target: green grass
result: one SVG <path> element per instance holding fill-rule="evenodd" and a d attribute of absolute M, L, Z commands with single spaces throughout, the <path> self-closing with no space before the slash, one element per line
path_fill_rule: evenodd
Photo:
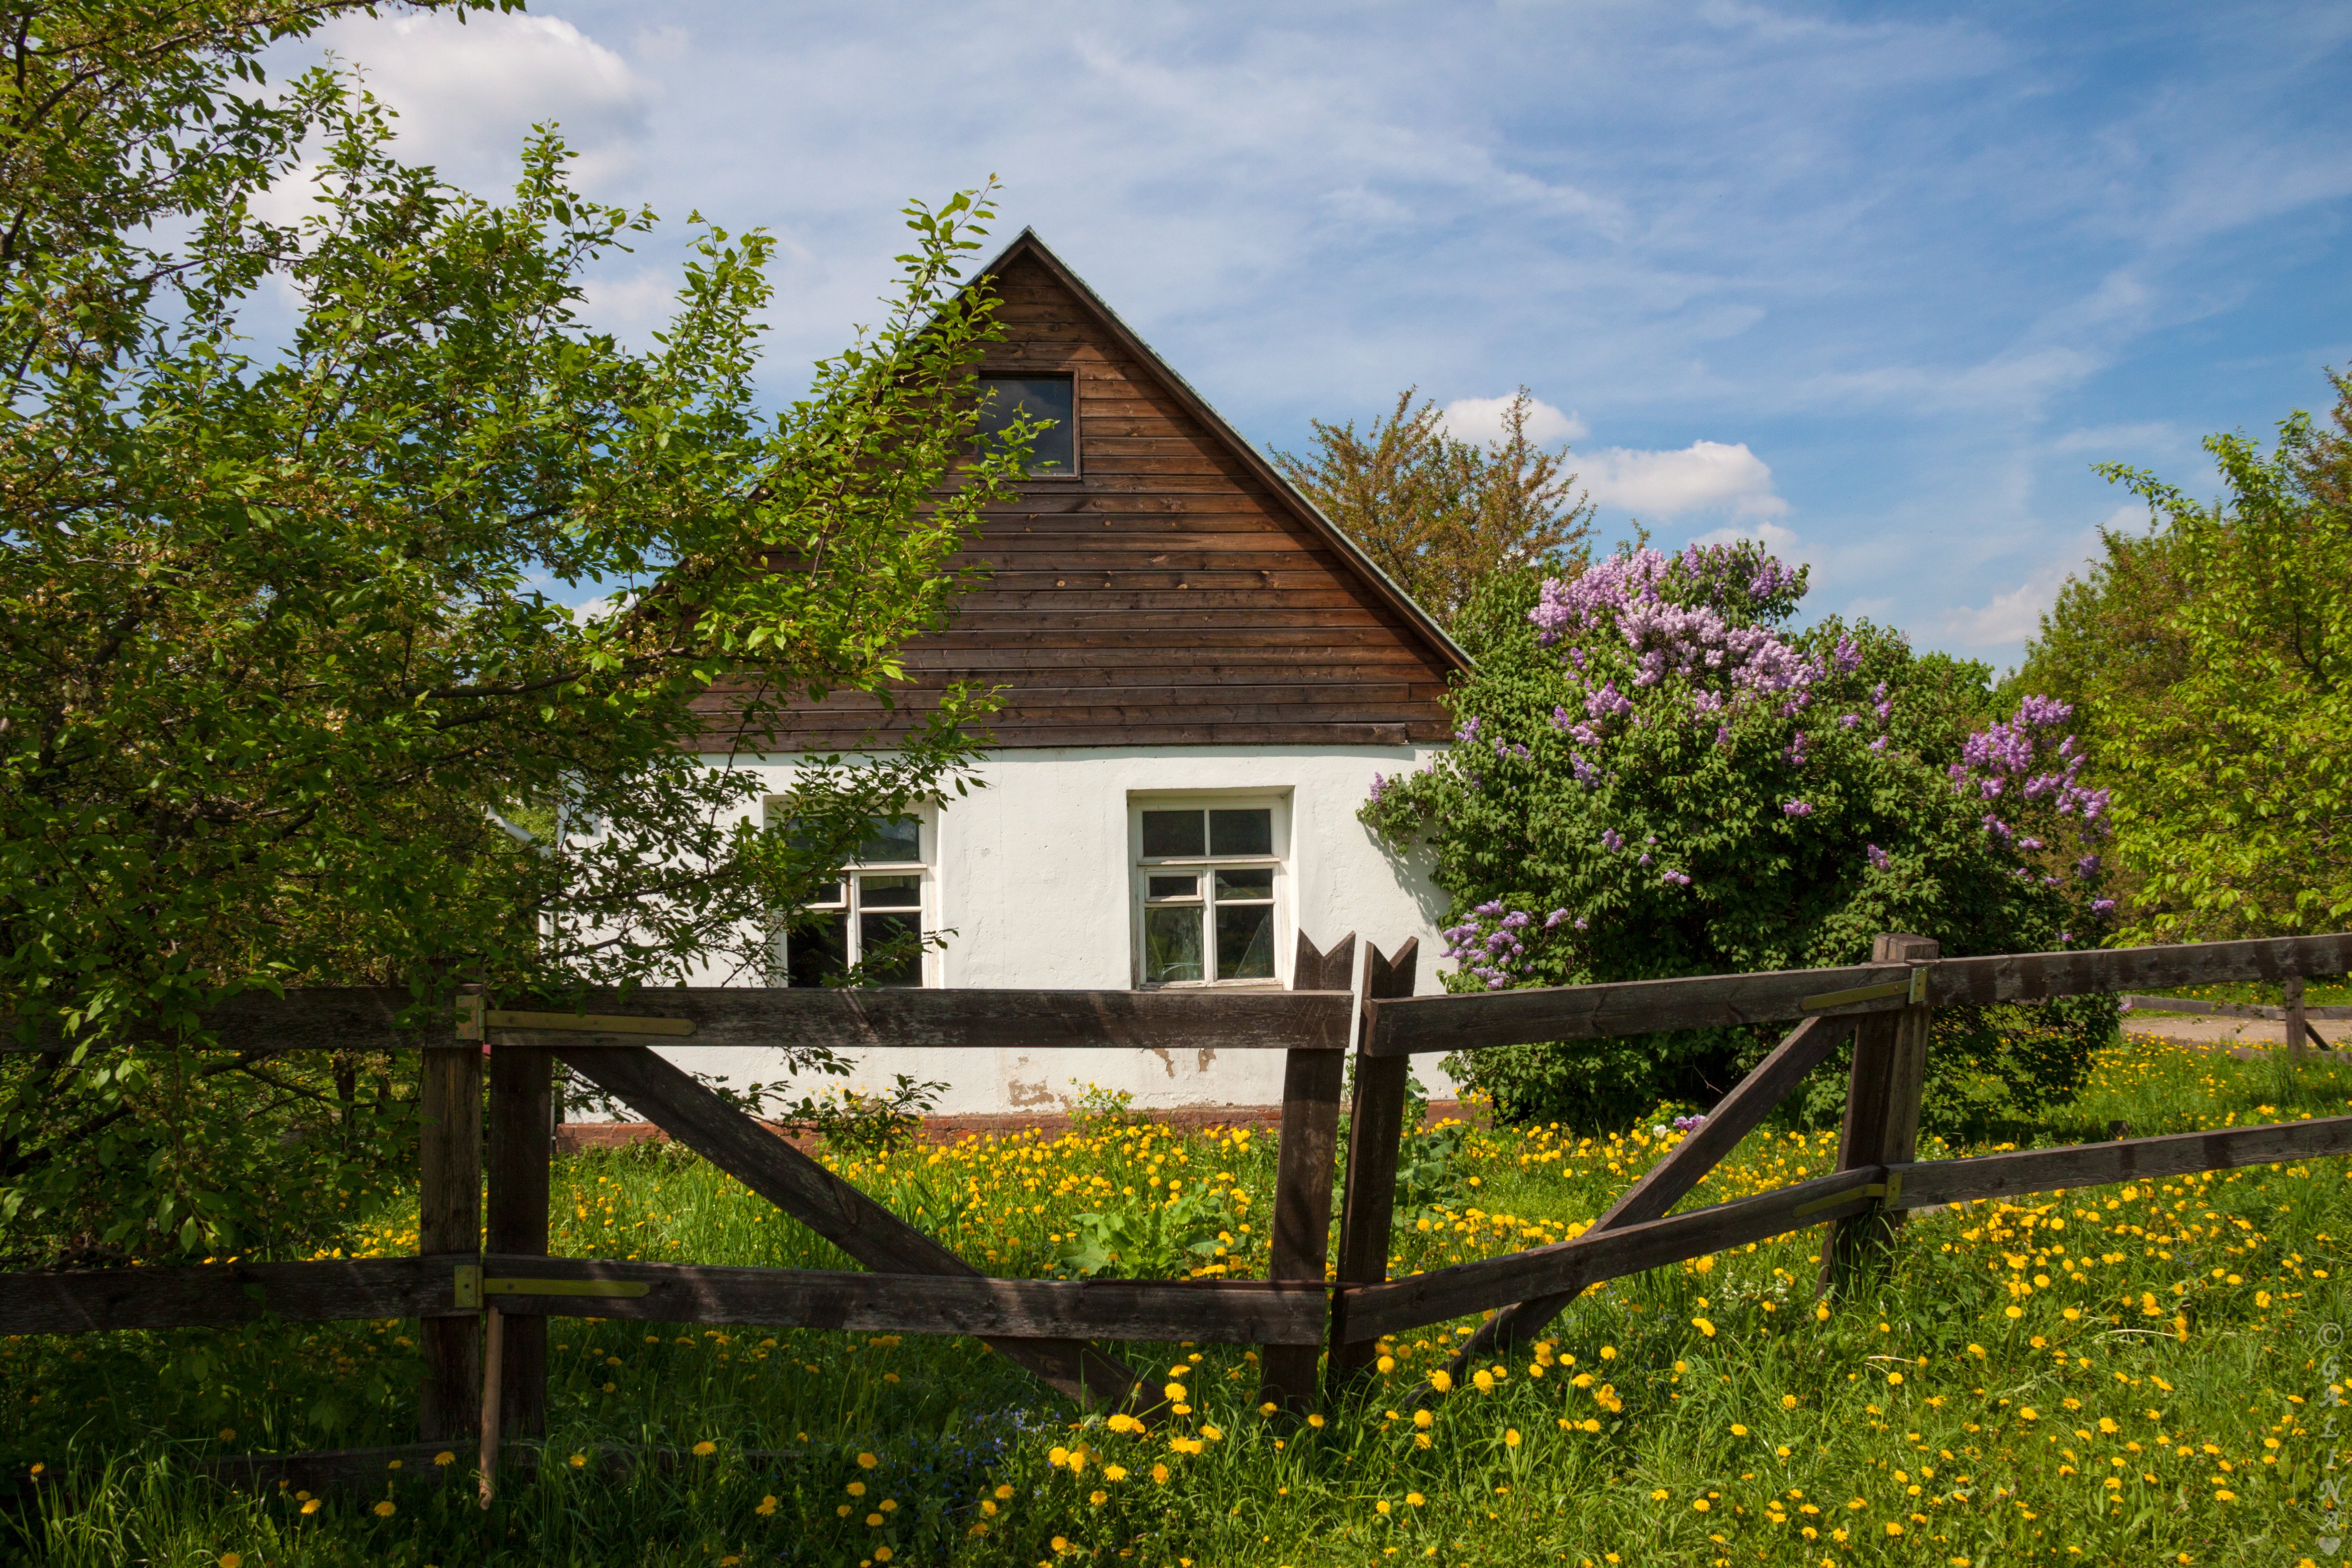
<path fill-rule="evenodd" d="M 2314 1161 L 1915 1216 L 1884 1271 L 1817 1316 L 1811 1234 L 1617 1282 L 1571 1307 L 1541 1353 L 1513 1356 L 1499 1381 L 1440 1399 L 1425 1431 L 1403 1415 L 1406 1393 L 1474 1321 L 1414 1333 L 1387 1346 L 1393 1365 L 1317 1428 L 1261 1416 L 1249 1353 L 1224 1346 L 1115 1346 L 1160 1380 L 1181 1366 L 1192 1413 L 1151 1434 L 1118 1433 L 1053 1401 L 1003 1361 L 970 1341 L 555 1321 L 548 1474 L 512 1477 L 488 1514 L 459 1487 L 394 1474 L 371 1496 L 239 1496 L 193 1470 L 206 1454 L 393 1443 L 411 1436 L 414 1324 L 294 1325 L 0 1342 L 1 1460 L 22 1478 L 8 1556 L 42 1564 L 1149 1564 L 2178 1562 L 2276 1565 L 2317 1556 L 2332 1323 L 2347 1320 L 2337 1229 L 2352 1234 L 2352 1184 L 2342 1163 Z M 1081 1212 L 1110 1215 L 1162 1271 L 1260 1273 L 1273 1141 L 1142 1128 L 966 1143 L 839 1163 L 844 1174 L 999 1273 L 1042 1275 L 1066 1268 Z M 1598 1140 L 1534 1128 L 1468 1134 L 1399 1237 L 1398 1271 L 1489 1255 L 1573 1234 L 1660 1152 L 1646 1129 Z M 567 1159 L 557 1171 L 556 1250 L 572 1254 L 837 1267 L 836 1253 L 704 1164 L 664 1151 Z M 2352 1069 L 2235 1059 L 2130 1040 L 2104 1054 L 2084 1095 L 2045 1117 L 2037 1142 L 2099 1136 L 2115 1119 L 2145 1134 L 2352 1110 Z M 1691 1200 L 1712 1203 L 1828 1168 L 1825 1134 L 1755 1135 Z M 614 1479 L 571 1456 L 705 1443 L 710 1454 Z M 414 1223 L 387 1214 L 352 1250 L 403 1251 Z"/>

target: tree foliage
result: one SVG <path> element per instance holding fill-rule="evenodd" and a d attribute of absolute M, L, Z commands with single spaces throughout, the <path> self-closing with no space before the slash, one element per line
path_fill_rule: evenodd
<path fill-rule="evenodd" d="M 988 297 L 955 286 L 990 214 L 982 196 L 908 209 L 913 243 L 879 325 L 815 370 L 806 395 L 772 416 L 754 405 L 769 237 L 698 225 L 673 319 L 649 352 L 630 351 L 579 320 L 584 271 L 655 223 L 579 194 L 552 127 L 533 134 L 511 199 L 486 203 L 391 156 L 386 112 L 349 81 L 316 71 L 271 96 L 254 55 L 337 5 L 34 6 L 9 37 L 0 186 L 16 217 L 0 265 L 0 350 L 11 378 L 0 433 L 0 1014 L 48 1049 L 0 1066 L 0 1219 L 113 1248 L 220 1251 L 273 1233 L 271 1168 L 287 1139 L 348 1152 L 354 1131 L 404 1126 L 390 1066 L 196 1055 L 185 1028 L 204 1005 L 246 987 L 358 982 L 407 985 L 423 1009 L 464 979 L 509 994 L 759 969 L 776 918 L 832 873 L 871 816 L 960 783 L 976 697 L 952 693 L 919 737 L 880 765 L 821 764 L 772 810 L 734 749 L 764 745 L 791 702 L 841 687 L 882 691 L 906 637 L 941 623 L 961 582 L 950 559 L 1021 453 L 969 467 L 971 364 L 993 329 Z M 257 216 L 255 198 L 296 174 L 308 141 L 320 147 L 307 216 L 284 225 Z M 295 325 L 275 350 L 255 347 L 242 321 L 265 289 L 295 303 Z M 573 613 L 557 598 L 603 586 L 603 613 Z"/>
<path fill-rule="evenodd" d="M 1315 421 L 1315 446 L 1307 455 L 1274 452 L 1276 465 L 1416 602 L 1449 626 L 1458 618 L 1481 582 L 1510 567 L 1560 566 L 1584 558 L 1593 509 L 1574 489 L 1576 475 L 1564 469 L 1569 449 L 1545 450 L 1526 434 L 1532 395 L 1522 386 L 1505 410 L 1503 437 L 1486 447 L 1450 436 L 1433 402 L 1413 403 L 1416 388 L 1401 393 L 1393 410 L 1360 436 L 1354 422 L 1335 426 Z"/>
<path fill-rule="evenodd" d="M 1456 693 L 1456 745 L 1423 773 L 1376 783 L 1364 818 L 1394 844 L 1426 846 L 1454 905 L 1449 984 L 1461 989 L 1594 983 L 1861 963 L 1879 931 L 1934 936 L 1949 954 L 2095 944 L 2112 907 L 2100 891 L 2105 798 L 2084 786 L 2064 705 L 2031 698 L 2006 720 L 1979 726 L 1989 698 L 1984 667 L 1913 653 L 1898 634 L 1832 618 L 1793 629 L 1806 576 L 1743 542 L 1668 554 L 1631 548 L 1571 578 L 1517 572 L 1495 581 L 1472 611 L 1478 670 Z M 1712 1103 L 1769 1043 L 1752 1030 L 1700 1030 L 1625 1039 L 1477 1052 L 1458 1066 L 1510 1114 L 1615 1126 L 1664 1100 Z M 1936 1054 L 1937 1115 L 1981 1121 L 2072 1088 L 2114 1015 L 2081 1008 L 2037 1023 L 1949 1009 Z"/>
<path fill-rule="evenodd" d="M 2217 435 L 2207 439 L 2227 492 L 2208 504 L 2149 473 L 2116 464 L 2099 470 L 2148 502 L 2153 528 L 2144 536 L 2107 531 L 2103 560 L 2064 589 L 2027 654 L 2024 680 L 2054 679 L 2080 692 L 2096 766 L 2116 789 L 2116 854 L 2136 939 L 2207 940 L 2339 929 L 2352 922 L 2352 610 L 2342 586 L 2352 580 L 2352 379 L 2335 376 L 2338 399 L 2327 426 L 2299 412 L 2285 421 L 2269 456 L 2241 435 Z"/>

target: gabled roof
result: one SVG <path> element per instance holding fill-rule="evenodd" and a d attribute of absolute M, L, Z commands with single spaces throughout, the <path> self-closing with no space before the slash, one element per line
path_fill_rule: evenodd
<path fill-rule="evenodd" d="M 1026 227 L 981 269 L 975 281 L 1001 273 L 1017 260 L 1029 258 L 1056 279 L 1123 348 L 1164 384 L 1171 395 L 1290 510 L 1304 526 L 1318 536 L 1449 665 L 1466 673 L 1472 667 L 1469 657 L 1441 626 L 1370 559 L 1367 553 L 1234 427 L 1030 227 Z"/>

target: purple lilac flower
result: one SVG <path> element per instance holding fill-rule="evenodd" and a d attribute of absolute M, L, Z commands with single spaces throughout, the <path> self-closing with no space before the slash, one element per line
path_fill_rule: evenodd
<path fill-rule="evenodd" d="M 1793 818 L 1801 818 L 1812 814 L 1813 808 L 1811 804 L 1801 800 L 1791 799 L 1784 803 L 1782 808 L 1785 815 Z"/>
<path fill-rule="evenodd" d="M 1604 829 L 1601 837 L 1602 847 L 1608 851 L 1613 853 L 1621 850 L 1624 846 L 1624 838 L 1613 828 Z"/>
<path fill-rule="evenodd" d="M 1691 878 L 1685 873 L 1674 869 L 1668 869 L 1662 873 L 1662 884 L 1681 887 L 1687 887 L 1691 885 Z"/>
<path fill-rule="evenodd" d="M 1478 736 L 1482 721 L 1478 716 L 1473 715 L 1463 721 L 1454 732 L 1455 741 L 1465 742 L 1473 741 Z"/>
<path fill-rule="evenodd" d="M 1873 868 L 1880 870 L 1889 869 L 1891 864 L 1891 858 L 1886 852 L 1874 844 L 1868 844 L 1865 847 L 1868 860 Z"/>
<path fill-rule="evenodd" d="M 2103 915 L 2112 912 L 2116 906 L 2116 900 L 2103 898 L 2093 901 L 2091 908 L 2094 913 Z"/>

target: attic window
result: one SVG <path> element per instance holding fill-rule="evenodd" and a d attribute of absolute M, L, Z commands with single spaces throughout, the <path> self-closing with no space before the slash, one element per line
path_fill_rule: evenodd
<path fill-rule="evenodd" d="M 1027 472 L 1035 477 L 1072 477 L 1076 474 L 1075 383 L 1072 375 L 981 376 L 978 438 L 983 451 L 1017 419 L 1051 424 L 1045 428 L 1033 432 Z"/>

